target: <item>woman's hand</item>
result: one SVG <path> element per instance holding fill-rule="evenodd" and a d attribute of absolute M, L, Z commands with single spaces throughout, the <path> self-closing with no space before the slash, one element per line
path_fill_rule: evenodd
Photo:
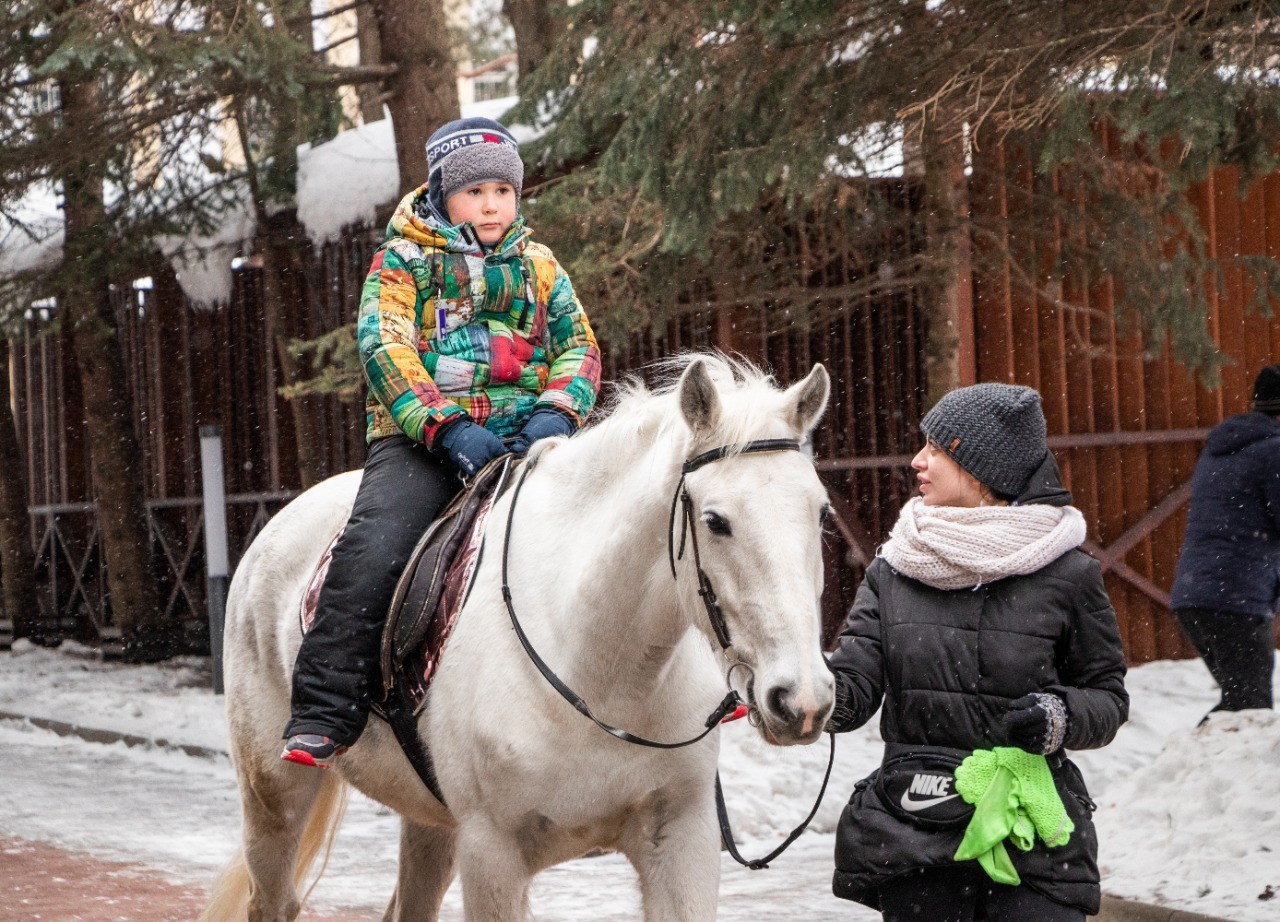
<path fill-rule="evenodd" d="M 1001 728 L 1007 744 L 1034 754 L 1049 755 L 1061 748 L 1066 738 L 1068 716 L 1064 700 L 1053 693 L 1031 693 L 1011 702 L 1001 721 Z"/>

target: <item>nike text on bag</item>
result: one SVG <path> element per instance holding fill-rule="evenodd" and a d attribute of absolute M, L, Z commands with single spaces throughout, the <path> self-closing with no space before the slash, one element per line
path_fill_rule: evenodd
<path fill-rule="evenodd" d="M 975 809 L 956 793 L 954 772 L 967 753 L 923 746 L 918 750 L 895 755 L 883 763 L 874 781 L 876 793 L 885 809 L 892 814 L 919 827 L 929 829 L 948 829 L 966 825 Z"/>

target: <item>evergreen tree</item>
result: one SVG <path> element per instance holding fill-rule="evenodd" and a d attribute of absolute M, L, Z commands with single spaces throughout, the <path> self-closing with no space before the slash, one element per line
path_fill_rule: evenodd
<path fill-rule="evenodd" d="M 503 0 L 502 8 L 513 29 L 516 47 L 519 77 L 523 79 L 533 73 L 551 53 L 563 37 L 566 20 L 567 4 L 561 0 Z"/>
<path fill-rule="evenodd" d="M 14 638 L 26 638 L 43 645 L 56 645 L 61 639 L 40 623 L 40 613 L 34 577 L 34 562 L 27 511 L 27 485 L 10 398 L 10 343 L 0 338 L 0 596 Z"/>
<path fill-rule="evenodd" d="M 0 296 L 11 319 L 36 295 L 55 295 L 61 324 L 69 331 L 85 398 L 84 434 L 89 443 L 93 491 L 97 500 L 112 614 L 123 633 L 126 659 L 141 661 L 165 657 L 177 649 L 176 625 L 162 621 L 139 468 L 140 458 L 110 287 L 145 273 L 161 236 L 186 237 L 213 230 L 230 208 L 243 206 L 247 175 L 222 155 L 228 120 L 250 109 L 290 114 L 288 139 L 316 123 L 308 114 L 327 112 L 332 89 L 338 82 L 385 78 L 396 71 L 338 73 L 317 59 L 311 48 L 309 6 L 244 5 L 226 0 L 174 0 L 158 3 L 69 0 L 6 0 L 0 54 L 0 214 L 6 221 L 10 242 L 20 237 L 19 205 L 37 189 L 55 190 L 61 197 L 65 228 L 61 260 L 6 273 L 0 280 Z M 271 160 L 266 171 L 289 167 Z"/>
<path fill-rule="evenodd" d="M 459 116 L 456 71 L 446 25 L 443 0 L 374 0 L 381 31 L 381 47 L 384 60 L 396 66 L 395 74 L 387 81 L 388 107 L 394 127 L 401 188 L 408 189 L 425 179 L 425 143 L 437 127 Z"/>
<path fill-rule="evenodd" d="M 642 303 L 671 307 L 670 292 L 707 273 L 726 284 L 715 243 L 734 218 L 758 213 L 769 202 L 826 211 L 846 180 L 864 174 L 885 142 L 902 136 L 927 169 L 953 169 L 957 158 L 942 146 L 988 158 L 1001 148 L 1036 179 L 1004 213 L 979 206 L 958 217 L 937 210 L 962 207 L 937 174 L 927 178 L 930 228 L 888 200 L 867 211 L 895 231 L 931 237 L 924 254 L 907 247 L 890 275 L 942 289 L 954 260 L 954 228 L 962 222 L 974 244 L 974 270 L 992 271 L 1012 261 L 1015 283 L 1032 296 L 1063 310 L 1086 310 L 1061 298 L 1063 279 L 1096 279 L 1104 272 L 1121 281 L 1119 319 L 1138 325 L 1157 348 L 1167 333 L 1179 358 L 1212 379 L 1220 358 L 1205 326 L 1210 296 L 1226 267 L 1241 266 L 1255 279 L 1256 307 L 1265 310 L 1280 284 L 1275 261 L 1210 253 L 1184 193 L 1217 166 L 1240 165 L 1247 181 L 1274 168 L 1280 135 L 1280 104 L 1272 61 L 1279 36 L 1275 4 L 1213 0 L 990 0 L 962 4 L 941 0 L 639 2 L 635 0 L 587 0 L 570 8 L 568 32 L 528 83 L 521 117 L 553 123 L 539 150 L 528 151 L 548 181 L 531 212 L 553 235 L 587 240 L 588 252 L 572 267 L 581 275 L 594 264 L 602 295 L 627 294 L 596 306 L 592 319 Z M 1065 226 L 1075 232 L 1050 246 L 1049 230 Z"/>

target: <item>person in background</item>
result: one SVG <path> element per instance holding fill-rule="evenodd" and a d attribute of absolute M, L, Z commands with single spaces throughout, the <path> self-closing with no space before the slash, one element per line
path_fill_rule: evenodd
<path fill-rule="evenodd" d="M 283 760 L 324 769 L 360 736 L 367 721 L 378 676 L 380 639 L 396 584 L 418 539 L 467 479 L 504 453 L 524 454 L 539 439 L 576 433 L 595 404 L 601 375 L 600 355 L 593 332 L 566 273 L 548 248 L 535 242 L 518 209 L 524 168 L 515 138 L 496 120 L 470 117 L 443 125 L 426 144 L 428 182 L 402 199 L 388 225 L 386 243 L 376 252 L 362 291 L 357 336 L 367 384 L 367 459 L 351 517 L 335 546 L 311 627 L 304 636 L 294 667 L 291 718 L 284 730 Z"/>
<path fill-rule="evenodd" d="M 1252 411 L 1229 417 L 1211 431 L 1194 471 L 1187 525 L 1171 594 L 1175 616 L 1222 691 L 1220 701 L 1210 712 L 1273 708 L 1273 672 L 1276 645 L 1272 623 L 1280 602 L 1280 363 L 1263 368 L 1254 382 Z"/>
<path fill-rule="evenodd" d="M 840 733 L 861 727 L 880 709 L 885 752 L 881 768 L 858 784 L 838 824 L 834 894 L 879 909 L 887 922 L 1079 922 L 1099 909 L 1100 893 L 1092 808 L 1082 777 L 1063 750 L 1103 747 L 1127 718 L 1126 667 L 1118 629 L 1098 562 L 1077 549 L 1087 534 L 1085 521 L 1061 483 L 1055 459 L 1048 448 L 1040 395 L 1031 388 L 988 382 L 950 392 L 921 421 L 926 443 L 912 461 L 921 494 L 906 503 L 888 540 L 868 569 L 829 664 L 836 678 L 836 705 L 826 729 Z M 1021 835 L 1020 845 L 1005 848 L 1005 841 Z"/>

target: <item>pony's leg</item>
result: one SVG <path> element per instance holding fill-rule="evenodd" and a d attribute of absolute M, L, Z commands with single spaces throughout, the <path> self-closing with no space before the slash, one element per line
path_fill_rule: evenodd
<path fill-rule="evenodd" d="M 638 872 L 645 922 L 715 922 L 720 876 L 720 844 L 714 809 L 709 803 L 698 803 L 677 807 L 662 798 L 656 798 L 650 809 L 626 830 L 620 848 Z"/>
<path fill-rule="evenodd" d="M 464 824 L 459 834 L 458 857 L 463 893 L 465 922 L 523 922 L 528 916 L 528 888 L 532 875 L 518 844 L 512 837 L 497 830 L 487 820 L 479 819 Z"/>
<path fill-rule="evenodd" d="M 241 769 L 240 787 L 243 810 L 244 858 L 250 878 L 249 922 L 294 922 L 301 908 L 295 884 L 295 868 L 304 828 L 319 794 L 326 784 L 336 787 L 341 783 L 320 770 L 303 768 L 289 763 L 253 760 L 256 764 Z"/>
<path fill-rule="evenodd" d="M 398 879 L 395 893 L 382 922 L 436 922 L 443 898 L 454 876 L 457 833 L 455 829 L 438 826 L 424 826 L 402 818 Z"/>

